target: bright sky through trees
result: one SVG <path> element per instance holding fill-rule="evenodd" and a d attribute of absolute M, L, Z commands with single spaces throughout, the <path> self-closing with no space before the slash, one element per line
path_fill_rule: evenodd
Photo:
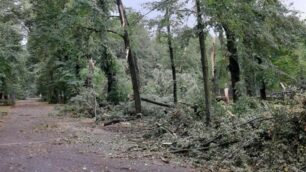
<path fill-rule="evenodd" d="M 304 0 L 283 0 L 285 4 L 290 5 L 292 2 L 292 8 L 301 12 L 301 16 L 302 18 L 306 18 L 306 1 Z M 131 7 L 136 10 L 142 12 L 148 11 L 141 5 L 144 3 L 148 2 L 152 2 L 152 0 L 127 0 L 124 2 L 127 7 Z M 148 16 L 153 16 L 157 14 L 155 13 L 151 14 Z"/>

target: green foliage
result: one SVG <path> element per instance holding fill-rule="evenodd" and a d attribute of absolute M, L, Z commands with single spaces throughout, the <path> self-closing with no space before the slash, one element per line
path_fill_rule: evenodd
<path fill-rule="evenodd" d="M 251 111 L 258 111 L 261 107 L 260 101 L 257 99 L 252 97 L 242 96 L 233 106 L 233 113 L 238 115 L 241 116 L 243 114 L 247 113 Z"/>
<path fill-rule="evenodd" d="M 23 98 L 27 95 L 22 92 L 22 88 L 26 86 L 26 82 L 28 73 L 25 65 L 25 61 L 27 57 L 27 53 L 21 43 L 23 37 L 21 33 L 23 31 L 20 27 L 21 23 L 18 19 L 18 15 L 17 11 L 21 13 L 21 5 L 10 1 L 5 0 L 1 1 L 0 12 L 0 90 L 1 96 L 9 96 L 11 100 L 6 100 L 6 102 L 13 103 L 15 98 Z"/>
<path fill-rule="evenodd" d="M 40 2 L 31 0 L 33 17 L 31 20 L 31 31 L 29 35 L 29 51 L 31 54 L 29 61 L 33 70 L 38 76 L 36 79 L 38 85 L 37 90 L 38 94 L 42 94 L 50 102 L 54 103 L 61 102 L 65 102 L 79 93 L 86 80 L 81 73 L 88 66 L 87 59 L 92 58 L 97 62 L 96 66 L 100 68 L 109 79 L 109 75 L 114 75 L 114 81 L 109 92 L 108 100 L 116 103 L 123 100 L 120 96 L 117 90 L 117 80 L 115 77 L 117 70 L 115 57 L 111 54 L 109 49 L 105 43 L 107 42 L 106 31 L 106 27 L 110 22 L 105 19 L 109 16 L 111 6 L 108 1 L 92 1 L 71 0 L 67 1 L 48 1 Z M 101 93 L 102 89 L 101 72 L 98 71 L 100 78 L 100 82 L 98 76 L 95 76 L 94 87 L 97 92 Z"/>
<path fill-rule="evenodd" d="M 72 98 L 71 99 L 68 105 L 65 106 L 64 109 L 61 110 L 61 113 L 68 113 L 72 115 L 70 116 L 77 117 L 82 117 L 91 118 L 95 117 L 96 112 L 97 113 L 101 114 L 103 112 L 102 111 L 96 101 L 97 93 L 93 92 L 93 90 L 83 88 L 78 95 Z"/>
<path fill-rule="evenodd" d="M 234 36 L 233 41 L 237 49 L 237 59 L 241 73 L 240 79 L 235 88 L 240 98 L 235 104 L 219 102 L 214 104 L 213 124 L 209 128 L 198 118 L 201 113 L 205 113 L 201 67 L 199 43 L 196 36 L 199 31 L 193 26 L 186 26 L 185 22 L 195 11 L 188 6 L 188 1 L 160 0 L 147 4 L 150 9 L 160 11 L 164 16 L 159 16 L 154 20 L 145 20 L 142 15 L 130 9 L 126 11 L 130 22 L 129 32 L 133 51 L 138 61 L 142 97 L 165 103 L 170 104 L 173 84 L 165 26 L 170 25 L 174 51 L 179 103 L 172 108 L 164 108 L 144 102 L 143 113 L 136 117 L 148 116 L 149 120 L 148 125 L 153 130 L 144 137 L 153 140 L 155 150 L 163 149 L 190 157 L 196 164 L 207 163 L 213 166 L 213 172 L 225 168 L 235 171 L 294 171 L 303 170 L 305 159 L 305 109 L 301 110 L 300 101 L 292 100 L 270 101 L 261 101 L 257 99 L 259 89 L 267 89 L 268 94 L 281 88 L 279 82 L 300 87 L 305 85 L 306 66 L 305 23 L 298 18 L 295 12 L 290 10 L 278 0 L 200 0 L 204 12 L 207 56 L 211 57 L 212 49 L 216 48 L 216 96 L 219 96 L 220 89 L 229 87 L 229 49 L 225 31 L 230 30 Z M 113 15 L 116 9 L 114 0 L 28 0 L 24 1 L 2 0 L 0 8 L 0 91 L 1 97 L 15 97 L 20 99 L 41 94 L 49 103 L 68 103 L 63 112 L 71 114 L 76 117 L 94 117 L 104 119 L 130 119 L 133 113 L 132 90 L 122 38 L 123 34 L 119 18 Z M 216 32 L 216 42 L 213 48 L 213 37 L 209 35 L 212 30 Z M 0 104 L 13 104 L 13 99 L 1 100 Z M 95 62 L 93 76 L 91 77 L 91 60 Z M 213 76 L 212 68 L 209 64 L 209 78 Z M 86 84 L 92 78 L 92 86 Z M 209 63 L 213 64 L 212 58 L 208 58 Z M 195 113 L 194 104 L 198 107 Z"/>

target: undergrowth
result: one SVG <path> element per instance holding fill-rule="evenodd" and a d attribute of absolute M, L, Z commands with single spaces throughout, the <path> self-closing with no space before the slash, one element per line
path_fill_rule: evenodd
<path fill-rule="evenodd" d="M 231 171 L 306 171 L 306 110 L 296 99 L 294 107 L 291 103 L 276 104 L 273 102 L 264 102 L 260 103 L 255 99 L 248 98 L 248 100 L 244 99 L 234 105 L 230 105 L 218 104 L 217 108 L 224 108 L 216 112 L 222 112 L 222 114 L 216 114 L 210 127 L 205 126 L 205 121 L 199 120 L 198 116 L 194 115 L 182 108 L 173 109 L 170 113 L 158 116 L 151 123 L 153 128 L 143 136 L 143 140 L 138 144 L 151 151 L 159 151 L 163 150 L 171 154 L 189 159 L 193 163 L 198 166 L 205 166 L 209 165 L 212 171 L 226 170 Z"/>
<path fill-rule="evenodd" d="M 246 97 L 241 98 L 237 103 L 228 105 L 221 102 L 215 104 L 214 109 L 214 115 L 210 126 L 206 126 L 201 117 L 205 115 L 202 111 L 195 112 L 193 108 L 185 105 L 178 105 L 173 108 L 161 107 L 146 103 L 143 104 L 143 112 L 140 117 L 133 113 L 133 103 L 129 102 L 116 105 L 100 104 L 98 112 L 97 120 L 104 122 L 111 121 L 121 122 L 141 118 L 143 118 L 142 122 L 146 122 L 145 126 L 150 130 L 144 130 L 143 136 L 138 142 L 138 147 L 142 150 L 146 150 L 160 152 L 164 152 L 165 156 L 180 157 L 189 161 L 197 166 L 207 168 L 213 171 L 221 171 L 219 170 L 231 171 L 306 171 L 306 164 L 306 100 L 305 95 L 299 95 L 294 98 L 283 101 L 260 101 L 254 98 Z M 72 103 L 65 108 L 66 111 L 73 111 L 76 117 L 84 116 L 87 117 L 92 117 L 93 102 L 91 102 L 94 95 L 85 92 L 78 97 L 72 99 Z M 168 102 L 162 100 L 157 101 Z"/>

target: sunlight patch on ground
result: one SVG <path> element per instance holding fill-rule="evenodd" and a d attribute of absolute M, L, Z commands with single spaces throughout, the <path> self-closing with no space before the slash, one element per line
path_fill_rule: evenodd
<path fill-rule="evenodd" d="M 0 106 L 0 128 L 2 125 L 1 124 L 4 122 L 1 120 L 4 116 L 8 115 L 8 114 L 10 107 L 10 106 Z"/>
<path fill-rule="evenodd" d="M 9 112 L 10 106 L 0 106 L 0 116 L 7 114 Z"/>

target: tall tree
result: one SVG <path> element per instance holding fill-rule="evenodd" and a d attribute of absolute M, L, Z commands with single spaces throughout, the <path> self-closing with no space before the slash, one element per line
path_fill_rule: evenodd
<path fill-rule="evenodd" d="M 205 29 L 205 26 L 204 21 L 202 15 L 203 15 L 203 11 L 202 6 L 200 0 L 196 0 L 195 3 L 196 1 L 197 17 L 197 29 L 200 47 L 201 57 L 201 61 L 204 87 L 205 96 L 205 100 L 206 118 L 206 124 L 208 125 L 210 124 L 211 116 L 211 91 L 209 85 L 208 63 L 207 55 L 206 54 L 206 50 L 205 37 L 206 37 L 204 29 Z"/>
<path fill-rule="evenodd" d="M 178 100 L 177 99 L 177 83 L 176 70 L 174 60 L 174 50 L 172 41 L 171 24 L 171 19 L 170 21 L 171 15 L 171 11 L 170 7 L 167 7 L 166 10 L 165 19 L 166 17 L 167 32 L 167 36 L 169 51 L 170 60 L 171 64 L 172 75 L 173 81 L 173 95 L 174 103 L 176 104 Z"/>
<path fill-rule="evenodd" d="M 229 65 L 228 67 L 230 72 L 231 78 L 231 84 L 233 100 L 236 101 L 238 100 L 237 89 L 236 85 L 240 80 L 240 67 L 238 61 L 238 53 L 236 41 L 236 37 L 234 32 L 229 28 L 227 24 L 223 23 L 222 25 L 226 35 L 227 41 L 227 49 L 229 53 Z"/>
<path fill-rule="evenodd" d="M 26 56 L 26 52 L 21 43 L 23 38 L 22 34 L 22 30 L 21 28 L 22 24 L 19 19 L 21 12 L 22 14 L 22 9 L 21 4 L 16 1 L 2 0 L 0 8 L 0 99 L 4 98 L 8 99 L 9 97 L 14 99 L 15 95 L 19 96 L 19 90 L 23 81 L 22 81 L 27 72 L 23 62 L 25 61 Z"/>
<path fill-rule="evenodd" d="M 132 48 L 131 46 L 131 42 L 129 32 L 129 25 L 126 13 L 122 0 L 117 0 L 117 4 L 120 17 L 121 25 L 123 29 L 124 33 L 123 37 L 125 46 L 126 53 L 126 57 L 128 62 L 131 78 L 133 87 L 133 91 L 135 104 L 135 109 L 136 113 L 141 113 L 142 110 L 141 105 L 140 89 L 138 73 L 137 61 Z"/>

